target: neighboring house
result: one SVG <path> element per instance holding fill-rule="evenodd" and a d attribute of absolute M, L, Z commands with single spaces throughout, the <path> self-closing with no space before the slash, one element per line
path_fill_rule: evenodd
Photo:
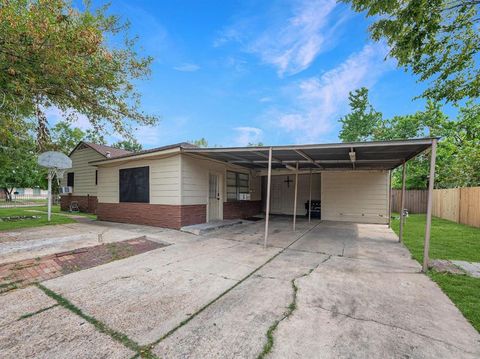
<path fill-rule="evenodd" d="M 14 188 L 12 191 L 12 197 L 15 198 L 15 196 L 27 197 L 35 199 L 35 198 L 42 199 L 46 199 L 48 196 L 48 191 L 44 189 L 38 188 L 40 187 L 37 187 L 33 188 Z M 2 199 L 6 198 L 5 192 L 1 190 L 0 195 L 0 199 Z"/>
<path fill-rule="evenodd" d="M 326 220 L 389 224 L 390 215 L 390 174 L 392 170 L 430 147 L 433 139 L 397 141 L 261 147 L 199 148 L 187 143 L 181 143 L 135 153 L 103 155 L 85 142 L 70 155 L 74 161 L 73 172 L 81 172 L 81 190 L 77 185 L 78 174 L 75 178 L 73 198 L 93 195 L 98 201 L 96 212 L 100 220 L 152 225 L 173 228 L 216 220 L 251 217 L 265 211 L 268 185 L 269 149 L 273 153 L 271 160 L 271 213 L 289 215 L 294 214 L 295 178 L 298 171 L 296 215 L 305 215 L 305 207 L 309 198 L 321 202 L 321 217 Z"/>
<path fill-rule="evenodd" d="M 73 149 L 69 156 L 72 161 L 72 168 L 66 171 L 60 185 L 72 187 L 72 193 L 61 195 L 61 206 L 62 210 L 68 210 L 72 201 L 77 201 L 81 211 L 92 213 L 96 213 L 97 203 L 97 168 L 91 165 L 90 162 L 112 158 L 130 153 L 129 151 L 82 141 Z"/>

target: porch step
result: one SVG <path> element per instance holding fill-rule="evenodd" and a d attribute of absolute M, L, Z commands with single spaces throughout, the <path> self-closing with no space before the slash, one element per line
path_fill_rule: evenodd
<path fill-rule="evenodd" d="M 222 220 L 214 221 L 206 223 L 199 224 L 186 226 L 180 228 L 181 231 L 197 235 L 201 235 L 211 231 L 226 227 L 248 222 L 250 221 L 239 219 L 233 219 L 231 220 Z"/>

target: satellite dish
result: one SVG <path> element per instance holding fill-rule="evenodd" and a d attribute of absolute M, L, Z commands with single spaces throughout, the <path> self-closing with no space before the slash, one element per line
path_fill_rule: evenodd
<path fill-rule="evenodd" d="M 38 160 L 38 164 L 43 167 L 51 169 L 55 169 L 64 170 L 72 167 L 72 162 L 70 158 L 64 154 L 60 152 L 52 151 L 48 151 L 39 155 Z"/>
<path fill-rule="evenodd" d="M 56 176 L 58 182 L 61 176 L 62 178 L 65 170 L 72 167 L 72 162 L 70 158 L 64 154 L 60 152 L 52 151 L 48 151 L 39 155 L 38 160 L 39 165 L 48 169 L 48 200 L 47 204 L 48 208 L 48 213 L 47 217 L 49 222 L 51 219 L 51 208 L 52 186 L 52 178 Z"/>

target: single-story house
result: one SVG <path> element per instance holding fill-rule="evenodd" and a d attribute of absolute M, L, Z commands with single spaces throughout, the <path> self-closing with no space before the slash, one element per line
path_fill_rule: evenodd
<path fill-rule="evenodd" d="M 252 217 L 263 212 L 282 215 L 305 215 L 311 203 L 321 203 L 321 219 L 365 223 L 390 224 L 390 187 L 391 171 L 430 147 L 435 139 L 420 139 L 370 142 L 254 147 L 202 148 L 186 143 L 180 143 L 133 153 L 82 141 L 71 153 L 73 167 L 65 174 L 63 185 L 72 187 L 74 192 L 62 196 L 62 207 L 66 208 L 73 199 L 77 201 L 90 212 L 94 207 L 100 220 L 151 225 L 178 229 L 183 226 L 207 222 L 215 220 Z"/>
<path fill-rule="evenodd" d="M 112 158 L 131 153 L 125 150 L 89 142 L 82 141 L 68 154 L 72 161 L 72 168 L 66 171 L 60 185 L 64 187 L 70 186 L 73 192 L 69 193 L 61 194 L 61 206 L 62 210 L 69 210 L 71 201 L 75 201 L 78 203 L 80 210 L 84 212 L 95 213 L 97 206 L 98 171 L 96 167 L 91 165 L 90 162 L 105 159 Z"/>

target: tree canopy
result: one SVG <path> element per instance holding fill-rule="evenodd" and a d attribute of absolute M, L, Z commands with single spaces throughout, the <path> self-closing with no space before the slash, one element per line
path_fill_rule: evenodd
<path fill-rule="evenodd" d="M 0 11 L 0 116 L 6 116 L 18 121 L 25 121 L 35 119 L 38 147 L 43 150 L 48 143 L 49 131 L 45 109 L 52 107 L 59 109 L 70 122 L 80 114 L 86 117 L 93 127 L 95 132 L 116 131 L 126 138 L 130 137 L 129 123 L 133 122 L 144 125 L 154 125 L 158 119 L 154 116 L 146 114 L 140 110 L 140 97 L 134 87 L 134 81 L 148 76 L 152 58 L 139 56 L 135 48 L 135 39 L 128 37 L 128 23 L 121 23 L 118 17 L 106 14 L 107 6 L 94 10 L 87 1 L 82 12 L 68 0 L 9 0 L 1 2 Z M 118 42 L 121 37 L 126 37 L 121 46 L 114 47 L 109 44 Z"/>
<path fill-rule="evenodd" d="M 133 152 L 137 152 L 141 151 L 143 147 L 142 146 L 137 140 L 132 138 L 133 139 L 128 139 L 119 141 L 113 144 L 112 143 L 112 147 L 118 148 Z"/>
<path fill-rule="evenodd" d="M 346 142 L 365 141 L 370 140 L 375 136 L 375 132 L 381 124 L 382 118 L 382 114 L 374 110 L 368 99 L 368 89 L 364 87 L 361 88 L 349 93 L 349 101 L 351 112 L 340 119 L 342 126 L 339 137 L 342 141 Z"/>
<path fill-rule="evenodd" d="M 428 88 L 424 91 L 423 96 L 439 101 L 443 100 L 454 102 L 464 99 L 475 99 L 480 97 L 480 69 L 478 65 L 480 45 L 480 0 L 358 0 L 341 0 L 346 3 L 350 3 L 355 11 L 363 12 L 374 20 L 370 28 L 371 37 L 375 40 L 385 40 L 389 47 L 389 55 L 397 60 L 400 67 L 411 69 L 421 82 L 430 81 Z"/>
<path fill-rule="evenodd" d="M 19 125 L 19 123 L 0 117 L 0 187 L 5 193 L 7 200 L 11 199 L 12 190 L 16 187 L 30 187 L 43 186 L 45 183 L 45 178 L 46 172 L 37 165 L 37 158 L 35 141 L 31 135 L 28 128 Z"/>
<path fill-rule="evenodd" d="M 436 188 L 447 188 L 480 185 L 480 105 L 470 102 L 459 108 L 457 119 L 450 119 L 443 113 L 441 104 L 432 100 L 427 101 L 425 109 L 415 113 L 386 119 L 369 104 L 367 96 L 368 92 L 356 90 L 350 93 L 350 100 L 351 112 L 339 120 L 342 124 L 341 139 L 346 142 L 369 140 L 385 140 L 419 138 L 428 136 L 441 137 L 437 152 Z M 415 160 L 407 162 L 407 177 L 406 184 L 408 189 L 419 189 L 426 188 L 428 183 L 428 170 L 429 162 L 427 156 L 425 154 L 418 156 Z M 398 189 L 401 185 L 401 178 L 400 171 L 395 171 L 393 177 L 393 186 Z M 379 117 L 372 120 L 365 121 L 365 113 L 375 113 Z M 369 108 L 368 112 L 363 110 Z"/>

